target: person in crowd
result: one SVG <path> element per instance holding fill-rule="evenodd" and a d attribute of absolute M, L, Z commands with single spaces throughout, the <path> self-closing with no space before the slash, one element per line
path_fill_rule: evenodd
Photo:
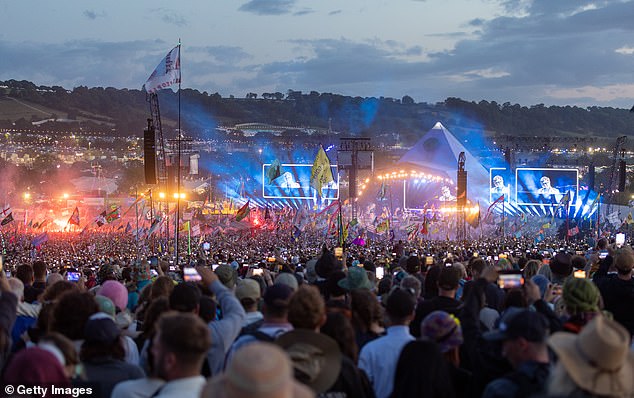
<path fill-rule="evenodd" d="M 502 355 L 507 359 L 514 369 L 514 371 L 494 380 L 488 384 L 482 396 L 483 398 L 506 397 L 527 396 L 545 392 L 546 383 L 550 372 L 550 362 L 546 340 L 549 334 L 547 319 L 539 313 L 526 309 L 516 309 L 506 313 L 501 319 L 497 330 L 485 334 L 484 338 L 490 341 L 502 341 Z"/>
<path fill-rule="evenodd" d="M 424 340 L 422 341 L 412 341 L 406 344 L 400 353 L 394 374 L 393 390 L 389 396 L 393 398 L 410 398 L 425 397 L 452 398 L 456 397 L 454 385 L 451 378 L 450 367 L 437 344 L 432 341 Z"/>
<path fill-rule="evenodd" d="M 325 324 L 327 318 L 324 300 L 315 286 L 302 285 L 289 301 L 289 319 L 294 329 L 278 337 L 275 342 L 283 348 L 289 355 L 293 364 L 295 376 L 299 381 L 307 385 L 320 396 L 350 396 L 367 397 L 371 389 L 367 380 L 351 358 L 347 357 L 341 351 L 338 342 L 320 331 Z M 347 332 L 340 330 L 346 326 L 339 324 L 336 329 L 330 328 L 333 333 L 341 338 Z M 351 329 L 349 329 L 347 342 L 353 341 Z M 339 315 L 346 319 L 344 315 L 334 312 L 332 316 Z"/>
<path fill-rule="evenodd" d="M 144 373 L 138 365 L 133 365 L 125 362 L 125 349 L 120 330 L 111 317 L 104 313 L 96 313 L 91 316 L 86 323 L 84 330 L 84 340 L 81 346 L 80 355 L 81 364 L 84 370 L 86 385 L 95 386 L 97 395 L 103 397 L 109 397 L 115 385 L 122 381 L 145 377 Z"/>
<path fill-rule="evenodd" d="M 413 293 L 399 287 L 394 289 L 388 297 L 385 304 L 387 328 L 387 334 L 368 343 L 361 349 L 359 357 L 359 368 L 365 371 L 375 392 L 377 398 L 387 398 L 392 392 L 396 365 L 402 349 L 407 343 L 415 339 L 410 333 L 410 324 L 414 318 L 416 299 Z"/>
<path fill-rule="evenodd" d="M 550 347 L 557 355 L 557 362 L 552 371 L 547 390 L 552 396 L 563 397 L 634 397 L 634 353 L 630 348 L 631 337 L 629 331 L 618 323 L 604 316 L 597 316 L 592 320 L 577 334 L 562 332 L 555 333 L 549 338 L 548 343 Z"/>
<path fill-rule="evenodd" d="M 459 268 L 452 266 L 443 266 L 440 271 L 437 282 L 438 292 L 438 296 L 424 301 L 417 306 L 415 317 L 410 326 L 411 334 L 416 337 L 420 337 L 420 324 L 424 317 L 433 311 L 440 310 L 453 314 L 457 314 L 461 308 L 462 302 L 455 298 L 458 289 L 460 285 L 460 281 L 462 273 Z"/>
<path fill-rule="evenodd" d="M 37 304 L 30 304 L 25 302 L 24 297 L 24 286 L 21 280 L 17 278 L 10 278 L 8 281 L 12 291 L 18 298 L 16 313 L 17 315 L 11 334 L 13 345 L 12 351 L 15 351 L 16 343 L 19 342 L 21 335 L 35 324 L 41 308 L 41 305 Z"/>
<path fill-rule="evenodd" d="M 532 259 L 527 262 L 522 271 L 525 280 L 531 279 L 533 276 L 537 275 L 538 271 L 541 266 L 541 261 Z"/>
<path fill-rule="evenodd" d="M 368 342 L 377 338 L 385 332 L 382 325 L 383 321 L 383 310 L 376 296 L 366 289 L 359 289 L 350 292 L 351 301 L 352 323 L 355 333 L 355 337 L 357 345 L 360 349 Z"/>
<path fill-rule="evenodd" d="M 564 309 L 567 316 L 563 324 L 563 330 L 573 333 L 579 333 L 585 325 L 595 317 L 601 315 L 599 306 L 601 297 L 598 289 L 595 284 L 588 279 L 578 278 L 570 278 L 565 283 L 563 287 L 562 297 Z"/>
<path fill-rule="evenodd" d="M 78 353 L 83 342 L 86 324 L 91 316 L 99 311 L 99 307 L 92 294 L 85 292 L 84 293 L 71 291 L 61 295 L 54 307 L 51 318 L 52 322 L 50 330 L 61 334 L 73 341 L 75 346 Z"/>
<path fill-rule="evenodd" d="M 20 351 L 14 356 L 8 364 L 4 372 L 3 378 L 4 386 L 9 385 L 16 386 L 20 385 L 33 386 L 39 386 L 54 385 L 59 388 L 71 388 L 71 382 L 65 373 L 61 362 L 53 353 L 48 350 L 38 347 L 30 347 Z M 7 390 L 3 390 L 6 395 L 12 394 Z"/>
<path fill-rule="evenodd" d="M 213 377 L 204 387 L 201 394 L 201 398 L 242 398 L 246 397 L 255 398 L 309 398 L 315 396 L 309 388 L 295 380 L 293 374 L 293 368 L 288 356 L 281 348 L 270 343 L 256 342 L 238 351 L 224 373 Z"/>
<path fill-rule="evenodd" d="M 245 319 L 242 326 L 242 330 L 255 330 L 263 323 L 263 314 L 259 311 L 259 307 L 261 296 L 260 285 L 255 280 L 248 278 L 238 280 L 235 292 L 236 297 L 240 302 L 246 313 Z"/>
<path fill-rule="evenodd" d="M 200 373 L 203 364 L 212 344 L 213 334 L 199 317 L 192 313 L 178 313 L 170 312 L 162 315 L 158 322 L 157 330 L 152 346 L 152 353 L 156 375 L 166 382 L 147 397 L 164 398 L 170 397 L 179 398 L 199 397 L 206 380 Z"/>
<path fill-rule="evenodd" d="M 573 269 L 572 262 L 572 256 L 566 253 L 557 253 L 551 261 L 550 260 L 549 266 L 552 273 L 552 278 L 551 280 L 553 284 L 563 286 L 565 282 L 572 274 Z"/>
<path fill-rule="evenodd" d="M 221 283 L 216 273 L 205 267 L 199 266 L 195 268 L 200 275 L 202 280 L 202 284 L 210 290 L 215 296 L 223 315 L 222 319 L 209 322 L 208 325 L 211 335 L 211 344 L 207 358 L 208 365 L 212 376 L 220 373 L 224 368 L 225 358 L 231 347 L 241 330 L 246 314 L 241 304 L 232 292 Z M 230 267 L 233 272 L 236 271 Z"/>
<path fill-rule="evenodd" d="M 616 271 L 616 274 L 609 274 L 601 270 L 595 274 L 596 282 L 604 302 L 604 309 L 613 314 L 615 320 L 620 323 L 629 331 L 631 335 L 634 335 L 634 313 L 631 306 L 634 301 L 634 280 L 632 277 L 632 271 L 634 267 L 634 253 L 631 248 L 625 247 L 618 250 L 613 258 L 613 265 Z M 605 260 L 608 265 L 611 261 L 612 256 L 608 256 Z"/>
<path fill-rule="evenodd" d="M 51 332 L 40 338 L 37 346 L 40 348 L 51 351 L 57 357 L 64 368 L 65 375 L 73 382 L 75 380 L 83 380 L 85 377 L 80 361 L 80 357 L 75 348 L 73 342 L 59 333 Z"/>
<path fill-rule="evenodd" d="M 13 292 L 4 272 L 0 272 L 0 373 L 3 369 L 12 347 L 11 334 L 17 315 L 18 298 Z"/>
<path fill-rule="evenodd" d="M 459 319 L 452 315 L 442 311 L 434 311 L 425 317 L 421 324 L 421 339 L 435 342 L 440 350 L 449 367 L 450 381 L 454 389 L 456 397 L 477 397 L 474 393 L 472 373 L 460 367 L 460 348 L 463 342 L 462 328 Z"/>
<path fill-rule="evenodd" d="M 34 289 L 38 289 L 40 292 L 40 294 L 46 289 L 47 285 L 47 267 L 46 262 L 39 260 L 33 262 L 32 266 L 34 274 L 34 280 L 32 286 Z"/>
<path fill-rule="evenodd" d="M 44 289 L 34 287 L 33 284 L 35 280 L 33 267 L 29 264 L 23 264 L 17 267 L 15 277 L 22 281 L 24 285 L 24 292 L 25 302 L 31 304 L 38 300 L 38 296 L 42 293 Z"/>

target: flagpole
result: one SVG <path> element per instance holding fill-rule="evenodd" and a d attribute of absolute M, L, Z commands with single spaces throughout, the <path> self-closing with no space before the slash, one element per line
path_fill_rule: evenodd
<path fill-rule="evenodd" d="M 599 238 L 600 240 L 600 210 L 601 200 L 602 198 L 600 194 L 599 195 L 599 199 L 597 205 L 597 242 Z"/>
<path fill-rule="evenodd" d="M 179 226 L 180 204 L 181 174 L 181 91 L 182 69 L 182 57 L 180 55 L 181 47 L 180 37 L 178 44 L 179 50 L 179 73 L 178 104 L 178 119 L 177 142 L 177 183 L 177 197 L 175 221 L 175 265 L 179 267 Z"/>
<path fill-rule="evenodd" d="M 137 233 L 135 235 L 135 245 L 136 255 L 137 261 L 139 258 L 139 254 L 138 233 L 139 226 L 138 221 L 138 186 L 135 186 L 135 213 L 136 229 Z"/>
<path fill-rule="evenodd" d="M 565 241 L 568 242 L 569 242 L 569 209 L 570 197 L 565 207 L 566 217 L 566 228 Z"/>
<path fill-rule="evenodd" d="M 502 204 L 503 211 L 502 218 L 502 225 L 503 239 L 506 237 L 505 232 L 505 203 L 506 199 L 503 194 L 502 197 L 503 197 Z"/>

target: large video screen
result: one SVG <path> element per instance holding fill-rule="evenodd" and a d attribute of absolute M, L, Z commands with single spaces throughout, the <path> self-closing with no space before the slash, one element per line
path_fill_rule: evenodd
<path fill-rule="evenodd" d="M 506 202 L 510 202 L 511 198 L 512 174 L 508 169 L 504 168 L 494 168 L 489 169 L 490 176 L 489 177 L 489 197 L 490 203 L 498 199 L 503 195 Z"/>
<path fill-rule="evenodd" d="M 570 192 L 571 205 L 575 203 L 578 193 L 578 169 L 530 168 L 516 168 L 516 200 L 518 205 L 554 205 L 558 204 L 566 193 Z"/>
<path fill-rule="evenodd" d="M 426 210 L 432 208 L 439 208 L 456 205 L 456 186 L 450 184 L 434 182 L 421 181 L 413 179 L 404 181 L 403 186 L 403 205 L 406 210 Z"/>
<path fill-rule="evenodd" d="M 268 175 L 271 164 L 263 164 L 262 168 L 263 186 L 263 197 L 277 199 L 313 199 L 318 196 L 316 190 L 310 186 L 310 180 L 312 164 L 281 164 L 280 172 L 280 176 L 269 182 Z M 339 187 L 338 180 L 337 165 L 331 165 L 331 168 L 334 181 L 322 187 L 322 199 L 327 199 L 334 200 L 339 198 Z"/>

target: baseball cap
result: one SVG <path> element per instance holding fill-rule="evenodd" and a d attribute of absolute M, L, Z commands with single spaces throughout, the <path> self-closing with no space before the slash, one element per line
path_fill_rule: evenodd
<path fill-rule="evenodd" d="M 509 308 L 502 317 L 496 330 L 484 334 L 483 339 L 490 341 L 499 341 L 518 338 L 521 337 L 531 342 L 544 342 L 548 336 L 549 332 L 548 327 L 548 323 L 545 317 L 539 313 L 531 310 L 516 308 Z"/>
<path fill-rule="evenodd" d="M 252 279 L 246 278 L 247 279 L 239 280 L 235 291 L 236 297 L 240 300 L 248 298 L 253 299 L 251 300 L 256 301 L 261 297 L 260 290 L 260 286 L 258 282 Z"/>

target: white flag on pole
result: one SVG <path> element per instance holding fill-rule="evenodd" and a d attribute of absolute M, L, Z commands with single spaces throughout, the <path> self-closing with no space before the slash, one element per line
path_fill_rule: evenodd
<path fill-rule="evenodd" d="M 144 87 L 148 93 L 152 93 L 158 90 L 168 88 L 181 82 L 180 53 L 180 45 L 173 48 L 158 65 L 147 81 Z"/>

